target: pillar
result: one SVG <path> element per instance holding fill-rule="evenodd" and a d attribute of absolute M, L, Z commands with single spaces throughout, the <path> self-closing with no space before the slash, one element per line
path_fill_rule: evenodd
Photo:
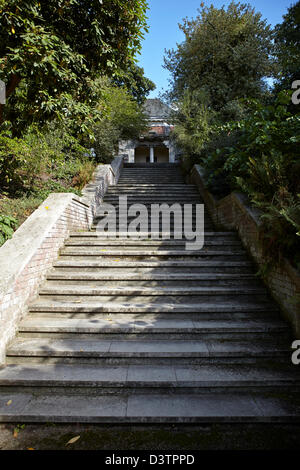
<path fill-rule="evenodd" d="M 154 148 L 152 145 L 150 148 L 150 163 L 154 163 Z"/>
<path fill-rule="evenodd" d="M 169 163 L 174 163 L 175 161 L 175 149 L 173 144 L 171 142 L 169 145 Z"/>
<path fill-rule="evenodd" d="M 135 148 L 130 148 L 128 152 L 128 162 L 130 163 L 134 163 L 135 161 Z"/>

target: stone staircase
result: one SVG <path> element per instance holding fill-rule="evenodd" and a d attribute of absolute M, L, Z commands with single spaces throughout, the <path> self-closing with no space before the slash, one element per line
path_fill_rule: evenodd
<path fill-rule="evenodd" d="M 71 234 L 35 300 L 30 305 L 28 314 L 19 326 L 19 333 L 7 350 L 7 365 L 0 370 L 0 422 L 148 423 L 299 422 L 300 411 L 299 394 L 300 378 L 298 368 L 291 363 L 290 331 L 261 281 L 255 276 L 253 267 L 236 234 L 232 232 L 216 232 L 206 213 L 205 220 L 205 245 L 201 251 L 185 251 L 185 240 L 150 239 L 148 232 L 135 239 L 96 233 L 95 228 L 101 217 L 96 215 L 92 231 Z M 185 184 L 177 165 L 161 164 L 143 165 L 125 164 L 117 186 L 109 188 L 103 202 L 118 206 L 118 195 L 128 196 L 128 203 L 144 203 L 149 207 L 151 203 L 201 203 L 196 186 Z"/>

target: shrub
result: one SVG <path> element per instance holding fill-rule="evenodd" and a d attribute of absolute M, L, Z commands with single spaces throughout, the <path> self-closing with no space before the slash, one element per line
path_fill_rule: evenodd
<path fill-rule="evenodd" d="M 17 220 L 14 218 L 9 216 L 1 215 L 0 216 L 0 246 L 8 239 L 12 237 L 15 228 L 17 224 Z"/>
<path fill-rule="evenodd" d="M 276 253 L 279 257 L 283 254 L 290 257 L 296 266 L 300 261 L 300 247 L 299 242 L 300 220 L 299 198 L 300 188 L 300 164 L 299 153 L 300 131 L 300 116 L 290 114 L 287 107 L 290 100 L 290 93 L 281 91 L 275 104 L 266 106 L 256 101 L 247 102 L 251 108 L 251 112 L 241 121 L 228 124 L 219 128 L 219 138 L 224 139 L 223 145 L 210 151 L 203 159 L 209 186 L 212 191 L 219 187 L 229 192 L 235 189 L 241 189 L 248 195 L 251 202 L 263 212 L 262 219 L 262 235 L 267 255 L 274 259 Z"/>

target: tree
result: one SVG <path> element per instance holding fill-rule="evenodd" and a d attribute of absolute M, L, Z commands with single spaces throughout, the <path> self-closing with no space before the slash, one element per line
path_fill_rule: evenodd
<path fill-rule="evenodd" d="M 276 93 L 283 89 L 290 89 L 293 81 L 300 78 L 300 0 L 289 8 L 286 15 L 284 15 L 282 24 L 275 25 L 274 36 L 276 56 L 278 68 L 278 73 L 277 75 L 278 81 L 275 88 Z"/>
<path fill-rule="evenodd" d="M 101 98 L 98 104 L 98 108 L 100 112 L 101 116 L 95 123 L 93 130 L 95 137 L 95 141 L 93 145 L 96 152 L 97 158 L 100 162 L 110 161 L 114 153 L 117 149 L 118 143 L 120 139 L 128 139 L 137 138 L 141 132 L 146 130 L 148 126 L 148 120 L 142 108 L 126 89 L 125 87 L 119 87 L 113 84 L 107 79 L 102 79 L 98 81 L 101 92 Z"/>
<path fill-rule="evenodd" d="M 206 94 L 202 90 L 191 92 L 190 90 L 186 90 L 182 99 L 178 103 L 178 109 L 172 113 L 172 121 L 175 125 L 173 132 L 173 135 L 183 152 L 191 157 L 198 154 L 205 142 L 209 139 L 210 133 L 210 128 L 215 114 L 208 109 L 208 102 Z"/>
<path fill-rule="evenodd" d="M 124 74 L 119 76 L 114 79 L 114 83 L 120 86 L 125 86 L 139 104 L 143 104 L 147 95 L 153 90 L 156 88 L 154 83 L 149 79 L 145 77 L 143 68 L 139 67 L 135 64 L 131 63 L 128 68 L 124 73 Z"/>
<path fill-rule="evenodd" d="M 223 7 L 219 10 L 212 5 L 208 8 L 201 5 L 198 16 L 190 21 L 187 17 L 179 27 L 185 35 L 185 40 L 174 49 L 166 51 L 165 66 L 170 72 L 172 76 L 170 98 L 176 100 L 181 99 L 187 89 L 192 92 L 202 90 L 209 96 L 210 107 L 218 112 L 227 104 L 246 97 L 259 97 L 264 89 L 264 77 L 271 75 L 273 65 L 270 56 L 272 52 L 271 29 L 256 11 L 249 5 L 231 2 L 227 9 Z"/>
<path fill-rule="evenodd" d="M 84 102 L 89 100 L 91 92 L 90 82 L 100 74 L 115 77 L 121 75 L 131 67 L 136 53 L 140 50 L 143 33 L 147 30 L 145 13 L 147 8 L 147 0 L 23 0 L 0 0 L 0 77 L 7 85 L 7 98 L 14 93 L 20 83 L 24 85 L 20 96 L 25 103 L 28 118 L 41 119 L 68 107 L 68 102 Z M 0 104 L 0 114 L 4 110 Z"/>

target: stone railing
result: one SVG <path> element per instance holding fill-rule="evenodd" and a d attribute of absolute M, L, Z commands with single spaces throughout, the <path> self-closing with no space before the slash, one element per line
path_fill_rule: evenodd
<path fill-rule="evenodd" d="M 79 197 L 72 193 L 52 193 L 26 220 L 13 235 L 0 249 L 0 264 L 1 268 L 0 291 L 0 364 L 4 364 L 6 347 L 9 341 L 15 336 L 18 323 L 25 314 L 28 303 L 37 295 L 40 284 L 45 278 L 47 272 L 57 257 L 60 249 L 71 231 L 86 230 L 90 229 L 96 207 L 101 201 L 109 185 L 117 184 L 123 163 L 122 157 L 116 157 L 110 165 L 99 165 L 95 171 L 93 181 L 85 187 L 83 191 L 84 197 Z"/>
<path fill-rule="evenodd" d="M 189 181 L 197 186 L 210 216 L 218 229 L 233 230 L 237 231 L 241 239 L 243 244 L 259 269 L 267 263 L 264 257 L 259 235 L 260 217 L 260 212 L 252 207 L 251 207 L 247 198 L 244 194 L 234 192 L 223 198 L 218 200 L 209 192 L 204 183 L 203 172 L 202 168 L 198 165 L 194 165 L 189 177 Z M 288 260 L 283 259 L 280 266 L 274 265 L 267 270 L 264 280 L 272 296 L 279 305 L 284 316 L 291 324 L 296 337 L 300 339 L 300 277 L 298 273 L 291 265 Z"/>

